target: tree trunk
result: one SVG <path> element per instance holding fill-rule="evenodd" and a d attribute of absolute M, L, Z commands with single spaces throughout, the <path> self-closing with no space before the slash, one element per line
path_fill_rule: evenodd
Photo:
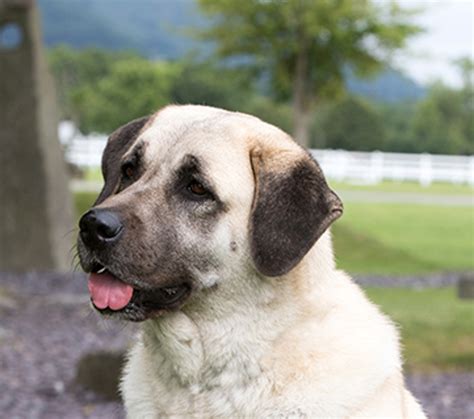
<path fill-rule="evenodd" d="M 0 48 L 0 226 L 0 271 L 69 270 L 71 258 L 67 251 L 72 243 L 72 236 L 68 235 L 73 225 L 71 198 L 68 188 L 67 172 L 57 135 L 56 105 L 53 80 L 48 71 L 46 59 L 42 45 L 38 9 L 34 1 L 0 1 L 0 31 L 6 23 L 15 25 L 21 41 L 9 49 Z"/>
<path fill-rule="evenodd" d="M 293 85 L 293 135 L 295 140 L 301 145 L 308 148 L 310 145 L 310 132 L 311 114 L 313 98 L 313 94 L 309 91 L 310 87 L 308 77 L 309 79 L 308 55 L 305 48 L 303 46 L 296 59 L 295 75 Z"/>
<path fill-rule="evenodd" d="M 310 132 L 311 114 L 310 109 L 298 106 L 296 102 L 293 107 L 293 121 L 294 119 L 293 135 L 294 139 L 302 146 L 308 148 L 310 145 Z"/>

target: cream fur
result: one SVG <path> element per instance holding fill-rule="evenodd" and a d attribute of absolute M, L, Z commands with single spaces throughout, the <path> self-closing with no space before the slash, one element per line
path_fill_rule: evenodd
<path fill-rule="evenodd" d="M 259 132 L 260 146 L 284 147 L 290 156 L 301 151 L 281 131 L 252 117 L 232 113 L 235 122 L 221 131 L 220 111 L 203 107 L 165 107 L 139 138 L 148 142 L 147 159 L 159 159 L 163 174 L 187 152 L 199 153 L 206 159 L 217 184 L 219 193 L 230 207 L 207 245 L 215 258 L 221 261 L 214 270 L 196 274 L 200 279 L 201 289 L 181 310 L 144 322 L 129 355 L 122 382 L 122 391 L 128 418 L 154 418 L 363 418 L 372 417 L 424 418 L 423 410 L 404 386 L 398 333 L 391 321 L 379 311 L 345 273 L 335 268 L 330 233 L 326 232 L 293 270 L 281 278 L 264 278 L 252 268 L 249 259 L 247 231 L 254 186 L 248 156 L 249 148 L 257 146 L 252 133 Z M 216 116 L 216 129 L 204 132 L 194 128 Z M 232 259 L 226 250 L 232 239 L 239 249 Z M 244 142 L 230 140 L 242 136 L 248 139 Z M 190 234 L 187 238 L 190 242 L 200 239 Z"/>

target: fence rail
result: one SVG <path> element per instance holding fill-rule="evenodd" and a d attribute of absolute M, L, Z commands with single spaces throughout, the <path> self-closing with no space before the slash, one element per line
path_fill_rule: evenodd
<path fill-rule="evenodd" d="M 385 180 L 396 181 L 408 181 L 417 182 L 426 187 L 434 182 L 446 182 L 456 184 L 469 184 L 474 186 L 474 156 L 463 156 L 420 154 L 373 152 L 353 152 L 341 150 L 310 150 L 319 163 L 328 178 L 338 181 L 347 181 L 371 184 L 376 184 Z"/>
<path fill-rule="evenodd" d="M 419 154 L 374 152 L 355 152 L 340 150 L 318 150 L 310 150 L 321 166 L 326 176 L 330 179 L 338 181 L 345 181 L 369 184 L 375 184 L 385 180 L 417 182 L 426 186 L 434 182 L 447 182 L 457 184 L 469 184 L 474 186 L 474 156 L 462 156 Z M 82 168 L 100 167 L 101 156 L 106 144 L 107 137 L 102 135 L 81 136 L 76 134 L 67 136 L 60 131 L 60 139 L 65 148 L 66 160 L 71 163 Z"/>

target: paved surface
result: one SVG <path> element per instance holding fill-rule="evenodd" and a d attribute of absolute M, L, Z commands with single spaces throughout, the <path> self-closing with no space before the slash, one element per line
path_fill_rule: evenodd
<path fill-rule="evenodd" d="M 67 419 L 86 418 L 103 419 L 124 418 L 123 410 L 119 403 L 102 400 L 94 394 L 85 391 L 74 384 L 75 366 L 82 355 L 93 350 L 122 348 L 132 339 L 135 327 L 101 319 L 87 305 L 86 282 L 83 274 L 63 276 L 56 274 L 9 275 L 0 273 L 0 417 L 14 419 Z M 421 401 L 432 419 L 465 419 L 474 417 L 474 373 L 444 373 L 428 375 L 408 375 L 407 380 L 408 386 Z"/>
<path fill-rule="evenodd" d="M 461 275 L 458 273 L 445 273 L 441 274 L 421 275 L 403 276 L 403 277 L 387 275 L 383 276 L 367 275 L 355 275 L 354 279 L 360 286 L 370 286 L 386 288 L 409 288 L 413 289 L 432 288 L 436 288 L 450 286 L 456 286 Z"/>
<path fill-rule="evenodd" d="M 402 203 L 426 205 L 455 206 L 474 206 L 474 195 L 461 195 L 439 194 L 400 192 L 385 192 L 365 191 L 343 190 L 337 190 L 338 195 L 339 194 L 343 201 L 348 202 L 388 203 Z"/>

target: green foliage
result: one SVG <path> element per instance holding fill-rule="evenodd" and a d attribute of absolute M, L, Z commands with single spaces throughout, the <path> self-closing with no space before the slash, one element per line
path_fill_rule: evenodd
<path fill-rule="evenodd" d="M 413 138 L 412 130 L 413 120 L 413 116 L 417 108 L 417 104 L 412 102 L 400 103 L 381 103 L 373 104 L 374 108 L 376 106 L 384 125 L 386 136 L 384 147 L 379 150 L 394 152 L 402 152 L 415 153 L 419 152 L 416 142 Z M 429 152 L 429 150 L 421 150 L 424 152 Z"/>
<path fill-rule="evenodd" d="M 411 136 L 413 149 L 417 152 L 426 152 L 448 154 L 474 154 L 474 89 L 472 81 L 474 77 L 474 62 L 469 58 L 462 58 L 454 62 L 462 76 L 464 83 L 461 88 L 452 88 L 439 83 L 434 84 L 429 91 L 428 95 L 417 106 L 411 122 L 411 130 L 409 134 Z"/>
<path fill-rule="evenodd" d="M 110 132 L 119 126 L 135 118 L 150 114 L 168 103 L 172 84 L 178 72 L 174 65 L 166 62 L 153 62 L 143 59 L 134 58 L 115 62 L 111 65 L 110 73 L 95 84 L 89 84 L 75 90 L 72 95 L 72 101 L 74 108 L 80 112 L 79 127 L 84 132 L 96 131 L 103 132 Z"/>
<path fill-rule="evenodd" d="M 454 88 L 438 83 L 431 86 L 426 96 L 418 102 L 400 102 L 396 103 L 366 102 L 356 97 L 346 98 L 323 108 L 313 115 L 312 146 L 318 148 L 343 148 L 351 150 L 378 150 L 390 152 L 449 154 L 474 154 L 474 96 L 471 82 L 473 71 L 469 60 L 460 60 L 463 64 L 463 78 L 465 82 L 461 88 Z"/>
<path fill-rule="evenodd" d="M 61 45 L 48 51 L 49 64 L 56 83 L 62 115 L 63 118 L 78 119 L 80 111 L 73 106 L 71 98 L 76 89 L 81 89 L 87 86 L 94 86 L 111 72 L 112 66 L 117 62 L 124 60 L 139 59 L 138 55 L 132 52 L 112 52 L 95 48 L 89 48 L 81 50 L 75 50 L 65 45 Z"/>
<path fill-rule="evenodd" d="M 333 106 L 326 116 L 322 123 L 322 127 L 325 138 L 325 147 L 335 149 L 343 149 L 361 151 L 370 151 L 383 148 L 385 140 L 385 131 L 382 119 L 378 113 L 367 103 L 358 98 L 348 97 Z"/>
<path fill-rule="evenodd" d="M 152 62 L 131 53 L 115 53 L 95 49 L 75 50 L 62 46 L 50 51 L 50 62 L 58 87 L 64 117 L 73 119 L 83 133 L 94 132 L 109 132 L 132 119 L 148 114 L 169 103 L 185 104 L 189 103 L 220 107 L 231 110 L 246 112 L 257 116 L 286 130 L 291 130 L 291 111 L 287 105 L 275 103 L 269 99 L 260 95 L 253 90 L 247 72 L 232 67 L 219 65 L 211 61 L 198 61 L 190 57 L 174 62 Z"/>
<path fill-rule="evenodd" d="M 176 63 L 179 68 L 179 77 L 176 77 L 170 92 L 170 100 L 175 103 L 184 104 L 192 103 L 219 107 L 231 110 L 241 110 L 248 98 L 253 93 L 249 84 L 247 74 L 232 67 L 225 67 L 210 61 L 198 61 L 193 59 L 193 57 L 188 57 Z"/>
<path fill-rule="evenodd" d="M 96 49 L 73 50 L 64 45 L 49 51 L 50 64 L 57 83 L 60 102 L 63 117 L 73 119 L 82 132 L 109 132 L 131 119 L 148 114 L 169 103 L 190 103 L 214 106 L 250 113 L 289 132 L 293 130 L 295 123 L 291 108 L 287 102 L 277 102 L 252 85 L 253 73 L 237 67 L 211 61 L 198 61 L 192 56 L 176 62 L 150 61 L 130 52 L 113 52 Z M 472 115 L 474 111 L 474 96 L 471 82 L 472 70 L 471 61 L 461 60 L 458 65 L 463 72 L 465 84 L 462 88 L 450 88 L 440 84 L 433 85 L 425 99 L 417 103 L 370 103 L 356 97 L 345 97 L 332 103 L 322 101 L 310 117 L 311 141 L 310 146 L 318 148 L 344 148 L 352 150 L 374 150 L 405 152 L 423 152 L 457 154 L 472 154 L 474 150 L 474 127 Z"/>
<path fill-rule="evenodd" d="M 449 288 L 419 290 L 371 288 L 366 290 L 369 297 L 399 325 L 403 343 L 405 364 L 409 370 L 433 371 L 438 370 L 464 370 L 474 371 L 474 334 L 472 333 L 474 321 L 474 306 L 471 301 L 457 299 L 455 289 Z"/>
<path fill-rule="evenodd" d="M 292 112 L 290 106 L 284 103 L 278 103 L 265 96 L 255 94 L 249 97 L 246 103 L 242 107 L 241 111 L 258 117 L 264 121 L 272 124 L 287 132 L 291 132 L 293 123 L 292 120 Z"/>
<path fill-rule="evenodd" d="M 177 63 L 181 70 L 171 90 L 171 102 L 184 104 L 189 103 L 220 107 L 229 110 L 249 113 L 277 126 L 286 131 L 290 131 L 292 127 L 291 109 L 288 105 L 277 103 L 269 98 L 260 94 L 253 88 L 249 71 L 241 68 L 219 64 L 213 61 L 194 61 L 191 56 Z"/>
<path fill-rule="evenodd" d="M 438 84 L 433 87 L 426 98 L 418 106 L 414 116 L 412 136 L 416 142 L 416 151 L 428 151 L 433 153 L 452 154 L 474 154 L 474 127 L 473 123 L 474 107 L 474 95 L 469 91 L 452 89 Z"/>

